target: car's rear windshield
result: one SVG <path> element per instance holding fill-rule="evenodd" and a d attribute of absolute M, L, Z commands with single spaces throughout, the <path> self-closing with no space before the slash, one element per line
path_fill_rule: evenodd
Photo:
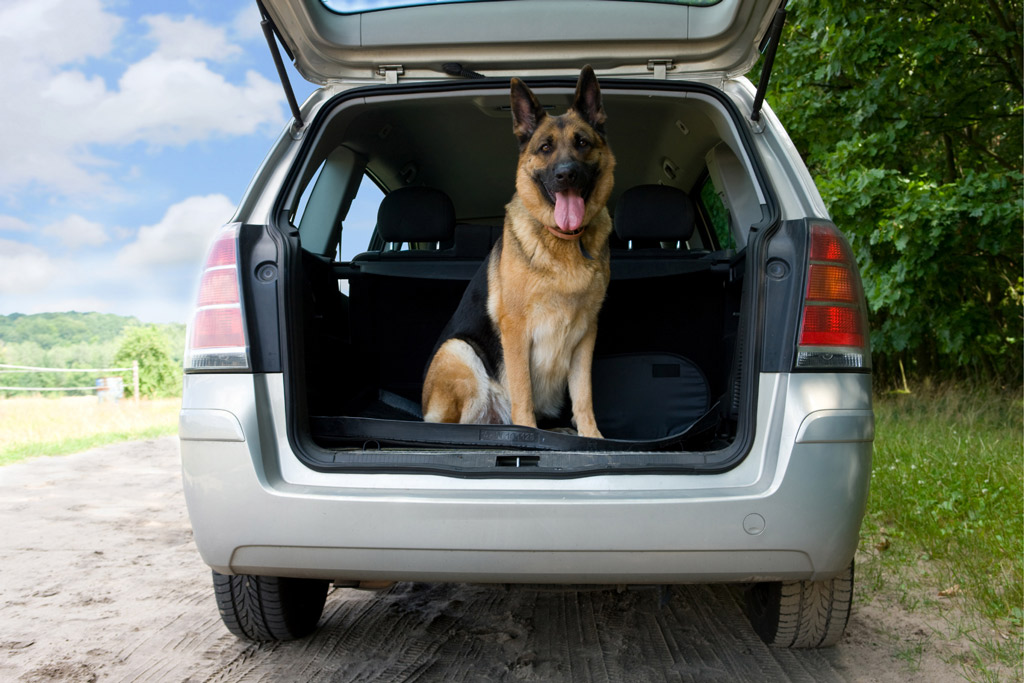
<path fill-rule="evenodd" d="M 321 0 L 322 4 L 331 11 L 342 14 L 354 14 L 378 10 L 433 4 L 450 4 L 458 2 L 478 2 L 491 0 L 421 0 L 417 1 L 403 0 Z M 689 6 L 709 6 L 717 4 L 722 0 L 614 0 L 616 1 L 649 2 L 660 4 L 671 4 Z"/>

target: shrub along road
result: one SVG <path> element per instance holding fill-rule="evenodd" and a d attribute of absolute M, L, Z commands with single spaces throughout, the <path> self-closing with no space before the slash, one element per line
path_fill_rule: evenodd
<path fill-rule="evenodd" d="M 237 640 L 222 627 L 214 602 L 210 575 L 193 546 L 182 493 L 175 437 L 103 447 L 76 455 L 45 458 L 0 467 L 0 618 L 0 679 L 32 681 L 240 681 L 244 680 L 367 681 L 719 681 L 961 681 L 957 671 L 938 657 L 931 630 L 918 616 L 858 604 L 843 642 L 833 650 L 796 652 L 766 648 L 754 635 L 737 606 L 735 591 L 722 587 L 683 586 L 626 591 L 544 590 L 535 587 L 399 584 L 379 593 L 336 589 L 330 596 L 317 634 L 293 643 L 256 645 Z M 910 667 L 900 652 L 909 648 L 916 652 Z"/>

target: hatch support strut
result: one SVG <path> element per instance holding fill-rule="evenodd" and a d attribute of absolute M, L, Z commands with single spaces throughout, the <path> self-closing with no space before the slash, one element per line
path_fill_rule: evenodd
<path fill-rule="evenodd" d="M 785 6 L 788 0 L 783 0 L 775 14 L 771 25 L 765 35 L 759 47 L 764 54 L 765 58 L 753 104 L 751 116 L 751 120 L 756 122 L 760 121 L 761 111 L 774 62 L 776 53 L 786 16 Z"/>
<path fill-rule="evenodd" d="M 290 83 L 275 37 L 277 29 L 261 1 L 257 0 L 257 4 L 262 18 L 261 26 L 266 39 L 291 111 L 296 123 L 296 129 L 301 129 L 304 124 L 296 97 Z M 289 58 L 293 58 L 287 46 L 282 41 Z"/>

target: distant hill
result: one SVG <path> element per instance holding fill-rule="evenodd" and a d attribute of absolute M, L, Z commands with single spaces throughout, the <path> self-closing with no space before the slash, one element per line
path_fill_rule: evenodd
<path fill-rule="evenodd" d="M 0 315 L 0 362 L 16 363 L 41 352 L 52 361 L 61 361 L 68 353 L 61 354 L 56 352 L 70 348 L 80 350 L 70 355 L 91 356 L 85 349 L 103 349 L 102 355 L 112 355 L 118 339 L 126 328 L 147 325 L 134 317 L 103 313 L 62 312 L 54 313 Z M 184 348 L 185 325 L 178 323 L 154 325 L 168 337 L 175 355 L 175 360 L 180 362 Z M 57 367 L 70 367 L 62 363 Z M 3 353 L 5 346 L 9 353 Z"/>
<path fill-rule="evenodd" d="M 142 325 L 138 318 L 101 313 L 63 312 L 65 313 L 45 313 L 29 315 L 13 314 L 8 316 L 0 315 L 0 341 L 10 344 L 33 342 L 47 350 L 59 346 L 78 344 L 100 344 L 114 340 L 121 334 L 125 327 Z"/>

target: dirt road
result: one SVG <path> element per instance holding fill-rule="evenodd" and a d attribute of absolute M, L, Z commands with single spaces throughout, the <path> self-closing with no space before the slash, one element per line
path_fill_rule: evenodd
<path fill-rule="evenodd" d="M 214 604 L 209 572 L 193 547 L 181 489 L 176 438 L 105 447 L 77 455 L 40 459 L 0 469 L 0 681 L 487 681 L 961 681 L 957 672 L 928 651 L 910 669 L 893 655 L 894 641 L 913 643 L 920 626 L 908 617 L 864 605 L 854 614 L 844 643 L 830 651 L 792 652 L 764 647 L 747 625 L 731 591 L 720 587 L 677 587 L 631 591 L 550 591 L 524 587 L 400 584 L 381 594 L 339 589 L 330 594 L 319 632 L 305 641 L 260 646 L 237 640 L 222 627 Z"/>

